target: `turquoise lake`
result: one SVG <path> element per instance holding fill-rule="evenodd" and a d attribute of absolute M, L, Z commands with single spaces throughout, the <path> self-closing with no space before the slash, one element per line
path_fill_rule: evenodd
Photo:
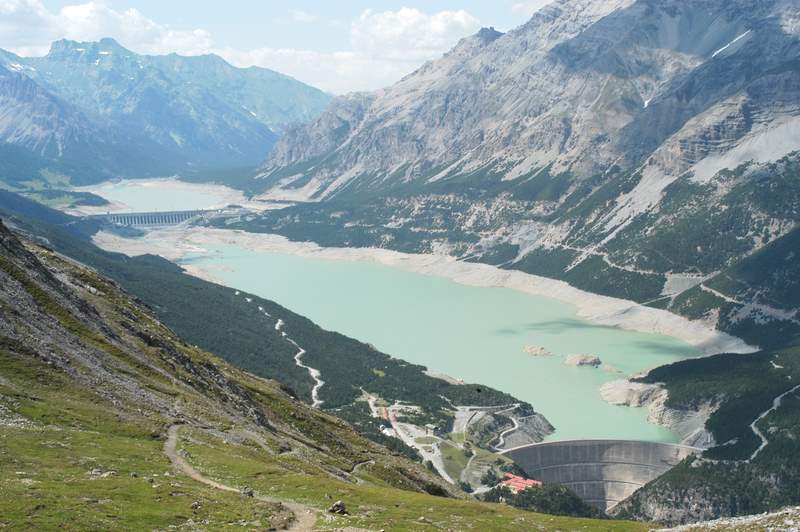
<path fill-rule="evenodd" d="M 464 286 L 440 277 L 412 273 L 369 262 L 350 262 L 253 251 L 234 246 L 219 246 L 189 260 L 226 284 L 276 301 L 325 327 L 370 343 L 386 353 L 469 382 L 484 383 L 529 402 L 557 428 L 551 439 L 599 438 L 630 439 L 671 442 L 676 440 L 670 432 L 646 421 L 646 410 L 608 405 L 599 395 L 600 385 L 646 369 L 700 354 L 698 350 L 672 338 L 595 325 L 577 318 L 574 307 L 549 298 L 531 296 L 511 289 Z M 592 353 L 620 372 L 610 372 L 600 368 L 564 366 L 564 355 Z M 535 357 L 523 352 L 526 345 L 541 346 L 557 356 Z"/>
<path fill-rule="evenodd" d="M 500 389 L 534 405 L 557 429 L 550 439 L 600 438 L 629 439 L 671 442 L 676 439 L 668 430 L 646 422 L 646 410 L 608 405 L 600 396 L 599 389 L 603 383 L 688 357 L 699 356 L 701 351 L 673 338 L 596 325 L 578 318 L 574 307 L 554 299 L 533 296 L 509 289 L 464 286 L 443 278 L 408 272 L 369 262 L 353 262 L 253 251 L 229 244 L 186 259 L 229 286 L 269 298 L 325 327 L 370 343 L 389 354 L 469 382 L 477 382 Z M 202 208 L 223 200 L 208 191 L 184 199 L 154 187 L 141 187 L 129 181 L 109 187 L 95 187 L 95 193 L 132 205 L 138 210 L 154 210 Z M 610 372 L 600 368 L 564 366 L 564 356 L 572 354 L 594 354 L 619 372 Z M 525 345 L 540 346 L 557 356 L 536 358 L 524 352 Z"/>

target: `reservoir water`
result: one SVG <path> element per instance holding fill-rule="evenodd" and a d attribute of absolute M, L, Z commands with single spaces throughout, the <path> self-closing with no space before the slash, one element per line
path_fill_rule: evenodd
<path fill-rule="evenodd" d="M 507 392 L 530 403 L 553 423 L 557 432 L 549 439 L 604 438 L 671 442 L 676 440 L 667 430 L 647 422 L 645 410 L 608 405 L 600 396 L 599 389 L 603 383 L 688 357 L 701 355 L 698 349 L 672 338 L 595 325 L 578 318 L 573 306 L 549 298 L 533 296 L 509 289 L 465 286 L 443 278 L 408 272 L 373 263 L 341 261 L 249 250 L 235 245 L 216 246 L 186 259 L 231 287 L 274 300 L 324 327 L 370 343 L 389 354 L 469 382 L 479 382 Z M 596 354 L 607 368 L 564 366 L 564 357 L 571 354 Z M 555 355 L 548 357 L 534 357 L 524 351 L 525 346 L 540 346 Z M 126 196 L 117 188 L 116 200 L 128 203 Z M 141 190 L 135 190 L 137 201 L 141 201 Z"/>
<path fill-rule="evenodd" d="M 135 179 L 112 181 L 79 188 L 76 190 L 94 193 L 113 203 L 115 208 L 110 209 L 119 212 L 144 212 L 190 210 L 196 210 L 222 207 L 232 203 L 242 204 L 246 201 L 244 195 L 239 191 L 221 185 L 199 184 L 183 182 L 173 178 L 163 178 L 161 179 Z"/>

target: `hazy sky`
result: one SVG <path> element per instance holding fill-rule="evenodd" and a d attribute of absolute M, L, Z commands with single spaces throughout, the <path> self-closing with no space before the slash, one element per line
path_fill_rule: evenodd
<path fill-rule="evenodd" d="M 548 0 L 406 0 L 275 1 L 271 0 L 101 0 L 81 3 L 75 0 L 0 0 L 0 47 L 24 55 L 43 55 L 55 39 L 95 40 L 109 35 L 136 52 L 155 54 L 177 52 L 182 54 L 217 53 L 239 66 L 256 65 L 274 69 L 331 92 L 339 93 L 378 88 L 392 83 L 424 62 L 443 54 L 462 37 L 473 33 L 485 25 L 507 30 L 523 23 Z"/>

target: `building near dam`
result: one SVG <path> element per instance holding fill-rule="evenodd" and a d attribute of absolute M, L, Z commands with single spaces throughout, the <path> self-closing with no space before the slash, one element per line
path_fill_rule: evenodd
<path fill-rule="evenodd" d="M 506 473 L 503 479 L 499 484 L 510 489 L 514 494 L 529 488 L 542 486 L 542 482 L 538 480 L 524 478 L 510 473 Z"/>
<path fill-rule="evenodd" d="M 690 455 L 702 451 L 697 448 L 674 444 L 620 440 L 575 440 L 532 444 L 507 450 L 502 453 L 513 460 L 531 477 L 546 483 L 554 483 L 566 486 L 587 502 L 605 511 L 610 509 L 631 495 L 638 489 L 666 472 Z"/>

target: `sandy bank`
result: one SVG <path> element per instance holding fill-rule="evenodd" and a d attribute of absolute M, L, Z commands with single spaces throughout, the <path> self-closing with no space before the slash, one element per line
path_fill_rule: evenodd
<path fill-rule="evenodd" d="M 309 242 L 291 242 L 283 236 L 198 227 L 178 227 L 153 231 L 138 239 L 123 238 L 106 232 L 97 233 L 95 243 L 105 249 L 133 255 L 148 253 L 157 254 L 171 260 L 178 260 L 190 253 L 197 253 L 216 245 L 232 244 L 256 251 L 298 255 L 330 260 L 363 261 L 373 262 L 407 271 L 443 277 L 464 285 L 487 287 L 504 287 L 533 295 L 553 298 L 575 306 L 579 317 L 595 324 L 618 327 L 629 330 L 668 335 L 700 348 L 706 355 L 721 352 L 753 353 L 756 349 L 737 338 L 716 330 L 705 322 L 690 320 L 663 310 L 645 307 L 631 301 L 594 294 L 575 288 L 564 282 L 516 271 L 503 270 L 490 265 L 461 262 L 450 256 L 411 254 L 376 248 L 324 248 Z M 191 274 L 206 276 L 193 267 Z"/>

